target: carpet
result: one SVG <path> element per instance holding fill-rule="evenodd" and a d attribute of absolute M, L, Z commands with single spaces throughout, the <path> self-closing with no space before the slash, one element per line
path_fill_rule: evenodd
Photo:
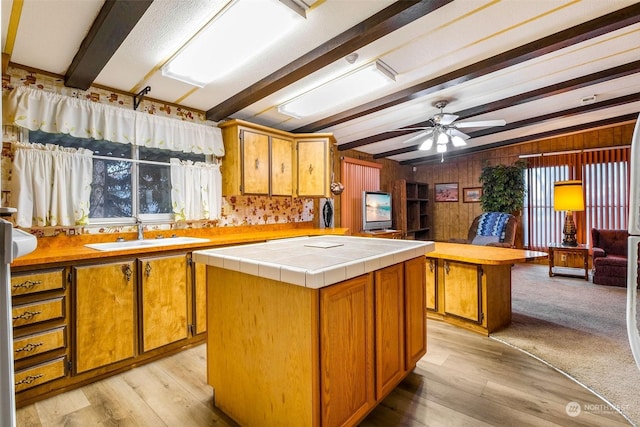
<path fill-rule="evenodd" d="M 512 323 L 506 328 L 490 335 L 491 337 L 532 354 L 581 383 L 602 397 L 627 417 L 634 425 L 640 425 L 640 373 L 630 350 L 626 327 L 626 289 L 599 285 L 579 279 L 560 277 L 548 277 L 548 266 L 521 263 L 512 268 Z"/>

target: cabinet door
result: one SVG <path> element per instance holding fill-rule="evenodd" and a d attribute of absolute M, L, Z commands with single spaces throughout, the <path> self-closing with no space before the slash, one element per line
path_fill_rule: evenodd
<path fill-rule="evenodd" d="M 453 315 L 479 323 L 482 323 L 481 296 L 481 284 L 480 267 L 474 264 L 470 264 L 458 262 L 447 261 L 444 264 L 444 310 L 446 314 Z"/>
<path fill-rule="evenodd" d="M 436 311 L 438 310 L 437 301 L 438 297 L 437 276 L 437 263 L 436 259 L 432 258 L 427 258 L 426 263 L 425 281 L 426 295 L 426 308 L 429 310 Z"/>
<path fill-rule="evenodd" d="M 375 272 L 375 314 L 376 348 L 375 352 L 376 366 L 376 398 L 381 399 L 395 387 L 405 374 L 405 328 L 404 321 L 405 317 L 404 310 L 404 273 L 403 264 L 399 263 Z"/>
<path fill-rule="evenodd" d="M 293 142 L 282 138 L 272 137 L 271 140 L 271 194 L 275 196 L 293 196 L 293 175 L 292 171 L 293 151 Z"/>
<path fill-rule="evenodd" d="M 360 419 L 375 405 L 373 340 L 374 336 L 373 315 L 373 291 L 372 274 L 368 274 L 320 289 L 320 381 L 322 416 L 322 426 L 352 425 L 356 420 Z"/>
<path fill-rule="evenodd" d="M 266 135 L 245 130 L 241 131 L 242 159 L 242 190 L 243 194 L 256 194 L 269 195 L 269 137 Z"/>
<path fill-rule="evenodd" d="M 142 340 L 142 353 L 188 337 L 187 316 L 187 263 L 185 253 L 175 256 L 157 257 L 140 259 L 139 264 L 141 279 Z"/>
<path fill-rule="evenodd" d="M 74 267 L 76 316 L 75 334 L 76 354 L 75 360 L 76 374 L 135 356 L 135 288 L 136 278 L 134 260 L 90 266 Z"/>
<path fill-rule="evenodd" d="M 425 268 L 427 261 L 424 256 L 405 262 L 405 343 L 406 341 L 405 352 L 406 356 L 405 371 L 413 369 L 418 361 L 426 352 L 427 340 L 426 317 Z"/>
<path fill-rule="evenodd" d="M 298 178 L 297 192 L 298 196 L 305 196 L 310 197 L 314 196 L 329 197 L 330 176 L 329 167 L 329 141 L 326 139 L 311 139 L 309 140 L 299 140 L 297 143 L 298 158 L 297 163 L 297 180 Z"/>
<path fill-rule="evenodd" d="M 195 327 L 195 334 L 206 332 L 207 328 L 207 293 L 206 286 L 207 288 L 206 274 L 207 268 L 206 264 L 193 263 L 194 277 L 193 304 L 193 320 Z"/>

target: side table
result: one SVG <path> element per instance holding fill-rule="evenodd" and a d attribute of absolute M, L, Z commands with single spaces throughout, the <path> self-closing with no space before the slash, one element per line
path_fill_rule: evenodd
<path fill-rule="evenodd" d="M 549 276 L 552 277 L 555 275 L 560 276 L 574 277 L 583 278 L 588 281 L 588 270 L 589 248 L 587 245 L 583 244 L 576 246 L 565 246 L 559 243 L 548 243 Z M 575 255 L 583 258 L 583 263 L 584 275 L 570 274 L 554 272 L 555 262 L 555 254 Z"/>

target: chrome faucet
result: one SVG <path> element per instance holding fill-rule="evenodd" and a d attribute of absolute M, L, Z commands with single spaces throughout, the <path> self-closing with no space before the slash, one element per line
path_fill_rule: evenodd
<path fill-rule="evenodd" d="M 143 231 L 143 226 L 142 221 L 138 218 L 136 216 L 136 223 L 138 232 L 137 239 L 140 240 L 144 240 Z"/>

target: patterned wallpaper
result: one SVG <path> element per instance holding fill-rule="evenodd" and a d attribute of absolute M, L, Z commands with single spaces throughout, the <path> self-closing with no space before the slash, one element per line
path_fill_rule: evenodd
<path fill-rule="evenodd" d="M 313 221 L 314 215 L 313 199 L 284 197 L 250 196 L 231 196 L 223 199 L 221 219 L 216 221 L 201 221 L 188 224 L 173 224 L 159 225 L 155 228 L 214 227 L 227 227 L 251 225 L 278 224 Z M 84 98 L 95 102 L 119 106 L 133 110 L 133 97 L 99 88 L 92 87 L 85 91 L 64 86 L 62 77 L 43 74 L 15 67 L 9 67 L 6 74 L 2 75 L 3 99 L 10 90 L 20 85 L 29 85 L 42 90 L 72 97 Z M 195 111 L 171 104 L 157 102 L 144 98 L 140 103 L 137 111 L 198 123 L 213 123 L 207 121 L 203 112 Z M 16 126 L 3 125 L 1 165 L 2 206 L 10 206 L 11 154 L 10 143 L 20 139 L 20 132 Z M 70 229 L 32 229 L 33 233 L 41 236 L 58 234 L 63 231 L 68 234 L 87 233 L 107 233 L 125 231 L 120 227 L 96 227 L 89 226 Z"/>

